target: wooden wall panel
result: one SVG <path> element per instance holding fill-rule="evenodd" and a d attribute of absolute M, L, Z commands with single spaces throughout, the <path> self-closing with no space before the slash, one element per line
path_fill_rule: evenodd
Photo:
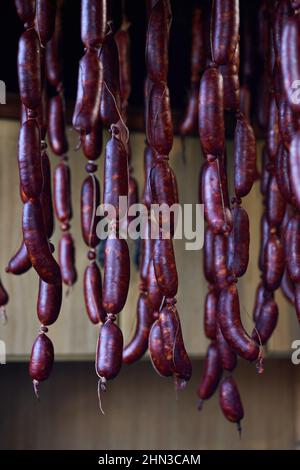
<path fill-rule="evenodd" d="M 201 413 L 196 410 L 197 401 L 196 390 L 204 361 L 193 361 L 194 376 L 185 390 L 179 393 L 177 400 L 171 379 L 163 379 L 156 374 L 149 363 L 145 361 L 122 369 L 121 374 L 109 384 L 107 393 L 103 395 L 104 417 L 98 409 L 96 386 L 97 380 L 92 363 L 60 363 L 56 365 L 48 382 L 41 385 L 41 401 L 37 401 L 33 395 L 32 387 L 24 365 L 10 364 L 1 367 L 0 384 L 1 393 L 0 408 L 0 449 L 193 449 L 292 449 L 294 445 L 295 406 L 293 400 L 293 378 L 299 382 L 299 374 L 287 360 L 267 360 L 265 374 L 259 376 L 252 365 L 241 362 L 234 374 L 241 392 L 245 410 L 245 418 L 242 423 L 242 439 L 240 440 L 235 426 L 225 420 L 219 408 L 217 393 L 204 407 Z"/>
<path fill-rule="evenodd" d="M 11 299 L 7 309 L 9 324 L 5 327 L 0 326 L 0 339 L 6 340 L 7 350 L 10 357 L 28 355 L 33 341 L 38 330 L 38 323 L 36 317 L 37 275 L 32 271 L 19 278 L 2 273 L 8 259 L 17 249 L 21 240 L 21 203 L 19 197 L 16 151 L 17 153 L 18 122 L 1 119 L 0 126 L 0 211 L 1 215 L 0 234 L 0 263 L 3 281 L 9 291 Z M 93 358 L 98 329 L 90 324 L 86 317 L 82 293 L 82 282 L 83 272 L 86 265 L 86 248 L 81 238 L 80 222 L 80 186 L 85 174 L 84 167 L 84 158 L 81 152 L 74 152 L 78 139 L 76 133 L 69 129 L 68 134 L 70 142 L 70 163 L 72 171 L 72 181 L 74 216 L 72 223 L 72 233 L 75 238 L 76 245 L 77 267 L 79 275 L 78 281 L 67 297 L 65 294 L 61 315 L 56 323 L 51 327 L 50 334 L 54 342 L 57 358 Z M 176 239 L 175 244 L 180 283 L 178 295 L 178 307 L 182 320 L 183 332 L 189 353 L 193 355 L 204 354 L 207 345 L 202 326 L 204 296 L 206 292 L 206 285 L 202 272 L 202 252 L 184 250 L 184 241 Z M 261 200 L 258 183 L 250 194 L 243 202 L 249 214 L 251 225 L 251 261 L 247 274 L 239 284 L 243 317 L 250 332 L 252 328 L 251 316 L 256 286 L 259 279 L 257 264 L 259 238 L 259 219 L 261 211 Z M 170 161 L 178 178 L 180 199 L 182 203 L 196 203 L 198 196 L 198 176 L 202 159 L 199 148 L 199 142 L 197 138 L 186 139 L 186 163 L 183 162 L 180 140 L 176 137 Z M 270 344 L 270 349 L 278 354 L 289 350 L 292 338 L 300 332 L 294 319 L 295 314 L 279 294 L 280 310 L 279 326 Z M 138 293 L 138 274 L 132 266 L 132 274 L 130 290 L 126 306 L 120 316 L 120 322 L 126 340 L 130 337 L 135 325 L 135 312 Z M 141 187 L 143 179 L 143 162 L 144 134 L 135 134 L 131 136 L 133 166 Z M 232 143 L 228 143 L 229 165 L 232 152 Z M 100 178 L 102 174 L 103 157 L 100 162 Z M 57 157 L 51 156 L 52 163 L 57 162 Z M 58 241 L 56 232 L 53 241 Z"/>

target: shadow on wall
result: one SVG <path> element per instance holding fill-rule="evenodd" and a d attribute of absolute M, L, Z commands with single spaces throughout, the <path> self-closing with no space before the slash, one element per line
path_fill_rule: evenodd
<path fill-rule="evenodd" d="M 97 384 L 93 363 L 57 363 L 49 381 L 41 385 L 41 402 L 35 400 L 27 370 L 27 365 L 10 363 L 1 367 L 0 384 L 1 393 L 0 410 L 0 449 L 181 449 L 289 449 L 294 447 L 294 428 L 295 412 L 293 404 L 293 386 L 294 368 L 285 360 L 272 359 L 266 362 L 265 372 L 261 377 L 256 373 L 255 366 L 241 362 L 235 375 L 245 407 L 245 418 L 242 423 L 243 429 L 241 442 L 234 425 L 225 421 L 219 408 L 217 396 L 206 403 L 201 414 L 196 407 L 197 399 L 196 392 L 198 381 L 203 365 L 202 361 L 193 361 L 193 378 L 186 390 L 180 393 L 177 400 L 172 381 L 158 377 L 147 360 L 129 367 L 124 367 L 119 377 L 109 384 L 108 391 L 103 397 L 104 416 L 99 412 L 96 388 Z"/>

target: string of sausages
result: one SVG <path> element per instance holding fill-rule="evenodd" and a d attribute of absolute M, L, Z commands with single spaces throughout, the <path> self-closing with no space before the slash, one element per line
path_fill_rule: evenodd
<path fill-rule="evenodd" d="M 108 9 L 103 40 L 99 54 L 101 66 L 103 70 L 103 84 L 100 103 L 100 117 L 103 124 L 109 128 L 111 136 L 106 145 L 104 165 L 104 177 L 103 200 L 104 208 L 107 208 L 109 223 L 109 235 L 105 242 L 104 261 L 104 272 L 102 292 L 102 301 L 104 322 L 100 329 L 97 346 L 96 363 L 96 372 L 99 378 L 98 391 L 105 391 L 107 381 L 113 379 L 119 373 L 122 364 L 123 334 L 115 322 L 118 314 L 124 307 L 128 292 L 130 277 L 130 262 L 128 246 L 126 241 L 122 236 L 122 221 L 126 214 L 119 210 L 119 197 L 128 197 L 128 143 L 129 133 L 122 116 L 118 49 L 114 36 L 113 26 L 110 9 Z M 114 208 L 115 214 L 111 214 L 110 208 Z M 103 9 L 107 2 L 102 2 Z M 112 7 L 109 2 L 107 6 Z"/>
<path fill-rule="evenodd" d="M 69 287 L 76 283 L 77 275 L 75 264 L 75 250 L 74 241 L 70 231 L 70 221 L 72 217 L 71 188 L 71 177 L 67 154 L 68 150 L 68 141 L 66 136 L 65 121 L 65 108 L 62 78 L 63 73 L 60 52 L 62 45 L 62 3 L 60 0 L 57 4 L 54 33 L 46 48 L 46 75 L 48 84 L 54 88 L 55 94 L 49 99 L 48 108 L 48 137 L 50 146 L 53 153 L 59 157 L 60 161 L 56 166 L 54 170 L 53 186 L 55 215 L 59 222 L 62 233 L 59 241 L 58 254 L 59 264 L 63 283 Z"/>
<path fill-rule="evenodd" d="M 149 177 L 151 203 L 160 205 L 164 203 L 170 207 L 177 202 L 177 188 L 175 176 L 168 162 L 173 142 L 173 130 L 170 106 L 169 92 L 167 84 L 169 34 L 171 23 L 171 9 L 169 0 L 156 0 L 148 2 L 148 24 L 146 40 L 146 66 L 147 70 L 146 91 L 146 129 L 147 141 L 153 153 L 153 159 Z M 160 375 L 173 377 L 176 388 L 182 389 L 191 377 L 192 369 L 191 364 L 184 345 L 179 317 L 176 307 L 176 296 L 178 288 L 178 277 L 172 239 L 174 232 L 174 220 L 170 221 L 169 228 L 165 229 L 163 217 L 160 217 L 158 229 L 158 238 L 152 241 L 150 270 L 152 265 L 156 282 L 162 296 L 162 301 L 159 308 L 158 317 L 153 324 L 149 336 L 149 350 L 153 366 Z"/>
<path fill-rule="evenodd" d="M 39 289 L 37 307 L 38 318 L 41 324 L 39 333 L 33 345 L 30 359 L 29 372 L 33 381 L 35 392 L 38 397 L 38 386 L 40 382 L 48 378 L 52 368 L 54 359 L 54 350 L 52 342 L 46 334 L 49 326 L 56 321 L 61 307 L 62 287 L 62 280 L 59 266 L 53 256 L 54 247 L 49 241 L 53 231 L 53 220 L 51 192 L 51 180 L 49 159 L 46 152 L 45 136 L 47 128 L 45 118 L 45 101 L 42 97 L 45 86 L 44 75 L 45 47 L 53 34 L 55 19 L 55 2 L 38 0 L 24 3 L 16 0 L 16 7 L 18 14 L 24 24 L 25 32 L 20 36 L 18 52 L 18 74 L 20 95 L 23 107 L 22 117 L 18 147 L 18 156 L 20 183 L 20 192 L 23 205 L 22 225 L 24 242 L 30 263 L 39 275 Z"/>

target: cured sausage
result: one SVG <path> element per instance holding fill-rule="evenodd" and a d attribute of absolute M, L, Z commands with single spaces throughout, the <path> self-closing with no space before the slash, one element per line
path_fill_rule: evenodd
<path fill-rule="evenodd" d="M 41 43 L 41 45 L 45 47 L 46 43 L 50 40 L 54 32 L 55 27 L 56 5 L 56 1 L 50 0 L 36 0 L 35 25 L 35 27 Z"/>
<path fill-rule="evenodd" d="M 66 154 L 68 150 L 68 143 L 65 132 L 65 106 L 62 95 L 58 93 L 58 95 L 51 97 L 49 103 L 49 109 L 48 113 L 49 119 L 48 135 L 50 147 L 55 154 L 59 156 Z"/>
<path fill-rule="evenodd" d="M 253 330 L 252 337 L 257 343 L 262 345 L 266 344 L 269 339 L 273 333 L 276 327 L 278 319 L 278 309 L 277 304 L 273 298 L 270 298 L 264 302 L 261 308 L 260 313 L 256 321 L 255 326 Z"/>
<path fill-rule="evenodd" d="M 89 175 L 84 181 L 82 185 L 81 192 L 81 221 L 82 235 L 85 242 L 89 247 L 94 248 L 98 243 L 98 239 L 96 231 L 98 220 L 99 222 L 99 216 L 96 217 L 96 210 L 100 203 L 100 188 L 98 179 L 93 175 Z"/>
<path fill-rule="evenodd" d="M 101 321 L 104 324 L 106 317 L 102 304 L 102 281 L 100 269 L 95 261 L 93 261 L 85 268 L 84 279 L 84 296 L 87 313 L 90 320 L 93 324 L 97 324 Z"/>
<path fill-rule="evenodd" d="M 55 167 L 54 176 L 54 207 L 56 216 L 61 223 L 68 222 L 72 217 L 71 194 L 71 183 L 70 168 L 66 163 L 62 162 Z"/>
<path fill-rule="evenodd" d="M 264 262 L 263 279 L 266 286 L 269 290 L 273 291 L 279 288 L 283 274 L 284 268 L 284 251 L 283 246 L 280 239 L 276 233 L 271 232 L 268 240 L 265 247 L 264 254 Z"/>
<path fill-rule="evenodd" d="M 289 276 L 292 282 L 297 283 L 300 281 L 300 215 L 295 216 L 291 217 L 287 225 L 285 232 L 284 247 L 285 245 L 285 254 L 287 270 Z"/>
<path fill-rule="evenodd" d="M 157 239 L 153 241 L 153 261 L 156 279 L 158 284 L 159 288 L 164 296 L 172 298 L 176 296 L 178 288 L 178 277 L 172 239 Z"/>
<path fill-rule="evenodd" d="M 60 311 L 62 300 L 62 283 L 52 284 L 47 283 L 40 279 L 39 284 L 39 289 L 37 305 L 37 312 L 39 320 L 42 325 L 48 326 L 54 323 L 57 319 Z"/>
<path fill-rule="evenodd" d="M 12 273 L 13 274 L 18 275 L 22 274 L 26 272 L 30 269 L 32 265 L 27 253 L 26 245 L 25 244 L 23 240 L 19 249 L 14 256 L 10 259 L 7 267 L 6 268 L 6 272 Z"/>
<path fill-rule="evenodd" d="M 223 369 L 229 371 L 233 371 L 235 368 L 237 364 L 237 356 L 235 352 L 230 348 L 222 333 L 220 328 L 218 326 L 217 329 L 217 345 L 220 357 L 221 363 Z"/>
<path fill-rule="evenodd" d="M 216 340 L 217 328 L 217 313 L 218 297 L 216 292 L 212 287 L 206 295 L 204 311 L 204 330 L 206 337 L 212 340 Z"/>
<path fill-rule="evenodd" d="M 239 277 L 243 276 L 247 269 L 249 260 L 250 231 L 249 230 L 249 218 L 247 212 L 242 207 L 237 204 L 235 204 L 232 210 L 233 228 L 228 237 L 228 244 L 227 261 L 228 271 L 234 274 L 234 276 Z"/>
<path fill-rule="evenodd" d="M 43 184 L 43 177 L 41 163 L 40 133 L 39 128 L 35 120 L 30 119 L 24 122 L 20 129 L 18 148 L 18 158 L 20 182 L 21 187 L 23 192 L 27 198 L 38 198 L 41 192 Z"/>
<path fill-rule="evenodd" d="M 99 47 L 104 40 L 107 24 L 107 0 L 82 0 L 81 5 L 81 37 L 82 41 L 86 47 Z"/>
<path fill-rule="evenodd" d="M 230 376 L 223 379 L 221 383 L 220 390 L 219 399 L 221 408 L 224 415 L 228 420 L 232 422 L 237 423 L 239 433 L 241 433 L 241 429 L 240 422 L 244 416 L 244 411 L 239 392 L 236 384 L 232 376 Z"/>
<path fill-rule="evenodd" d="M 154 83 L 151 89 L 149 100 L 149 107 L 147 123 L 147 139 L 151 147 L 160 155 L 168 155 L 172 149 L 173 141 L 173 128 L 170 104 L 169 90 L 165 83 Z"/>
<path fill-rule="evenodd" d="M 197 392 L 200 399 L 198 406 L 200 410 L 202 407 L 203 401 L 209 399 L 213 395 L 216 390 L 222 375 L 222 369 L 219 351 L 216 342 L 210 344 L 208 348 L 207 353 L 205 358 L 203 374 Z"/>
<path fill-rule="evenodd" d="M 100 329 L 97 346 L 96 361 L 96 371 L 101 382 L 105 387 L 105 382 L 114 378 L 117 376 L 121 368 L 122 364 L 123 336 L 121 331 L 117 325 L 109 318 L 101 327 Z"/>
<path fill-rule="evenodd" d="M 53 366 L 54 358 L 54 350 L 52 342 L 49 338 L 45 333 L 40 333 L 37 337 L 33 345 L 31 353 L 29 368 L 29 373 L 31 377 L 34 381 L 39 382 L 46 380 L 49 376 L 51 372 Z"/>
<path fill-rule="evenodd" d="M 18 52 L 18 76 L 20 96 L 22 102 L 27 108 L 36 109 L 40 103 L 42 91 L 41 74 L 41 58 L 40 41 L 34 29 L 29 29 L 22 34 L 19 41 Z"/>
<path fill-rule="evenodd" d="M 58 256 L 62 279 L 63 283 L 68 286 L 72 286 L 76 282 L 77 278 L 77 274 L 75 264 L 75 250 L 74 241 L 70 233 L 68 232 L 62 234 L 59 241 Z"/>
<path fill-rule="evenodd" d="M 234 179 L 235 193 L 238 198 L 246 196 L 250 191 L 255 180 L 256 174 L 256 142 L 254 133 L 252 128 L 245 118 L 241 117 L 237 121 L 235 132 L 234 147 Z"/>
<path fill-rule="evenodd" d="M 239 39 L 239 0 L 214 0 L 212 10 L 212 17 L 213 21 L 212 26 L 212 55 L 213 61 L 220 65 L 229 63 L 233 56 Z"/>

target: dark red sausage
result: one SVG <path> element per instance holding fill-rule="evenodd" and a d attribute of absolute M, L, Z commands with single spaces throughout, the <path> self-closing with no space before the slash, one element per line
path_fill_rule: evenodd
<path fill-rule="evenodd" d="M 300 216 L 297 215 L 290 218 L 285 231 L 284 245 L 285 247 L 285 255 L 288 273 L 290 278 L 292 282 L 297 283 L 300 281 Z"/>
<path fill-rule="evenodd" d="M 102 152 L 103 139 L 102 124 L 101 120 L 99 118 L 95 125 L 89 134 L 81 135 L 82 149 L 85 156 L 88 160 L 97 160 L 100 156 Z"/>
<path fill-rule="evenodd" d="M 54 350 L 52 342 L 45 333 L 40 333 L 37 337 L 33 345 L 31 353 L 29 368 L 29 373 L 32 379 L 38 382 L 46 380 L 49 376 L 51 372 L 53 366 L 54 358 Z"/>
<path fill-rule="evenodd" d="M 277 289 L 280 285 L 283 274 L 284 268 L 284 249 L 279 237 L 276 233 L 270 233 L 269 238 L 266 244 L 264 252 L 264 266 L 263 277 L 265 285 L 268 289 L 273 291 Z"/>
<path fill-rule="evenodd" d="M 122 310 L 125 304 L 128 292 L 130 276 L 130 261 L 128 247 L 126 240 L 115 238 L 116 239 L 108 238 L 106 242 L 105 249 L 104 271 L 103 288 L 103 306 L 106 313 L 118 314 Z"/>
<path fill-rule="evenodd" d="M 231 60 L 228 64 L 220 66 L 220 71 L 222 75 L 223 79 L 224 99 L 224 109 L 228 111 L 238 111 L 240 108 L 240 85 L 239 76 L 240 54 L 240 48 L 238 43 L 236 49 L 233 56 Z"/>
<path fill-rule="evenodd" d="M 66 163 L 62 162 L 55 167 L 53 182 L 54 202 L 54 207 L 56 216 L 61 223 L 69 221 L 72 217 L 71 194 L 71 183 L 70 168 Z"/>
<path fill-rule="evenodd" d="M 153 324 L 150 331 L 149 336 L 149 351 L 152 364 L 154 368 L 158 374 L 164 377 L 168 377 L 173 375 L 173 365 L 172 360 L 166 358 L 164 354 L 163 345 L 163 339 L 161 329 L 160 321 L 158 318 Z"/>
<path fill-rule="evenodd" d="M 237 197 L 244 197 L 249 193 L 255 180 L 256 174 L 256 142 L 254 133 L 252 128 L 245 118 L 238 119 L 235 131 L 234 150 L 234 180 L 235 192 Z"/>
<path fill-rule="evenodd" d="M 279 107 L 279 128 L 283 143 L 286 149 L 289 150 L 293 136 L 296 132 L 298 127 L 298 123 L 297 116 L 292 110 L 286 98 L 283 93 L 281 93 Z"/>
<path fill-rule="evenodd" d="M 23 192 L 27 198 L 38 198 L 41 192 L 43 183 L 43 178 L 41 164 L 41 159 L 40 136 L 39 128 L 35 120 L 29 119 L 23 124 L 20 129 L 18 148 L 18 158 L 20 182 L 21 187 Z"/>
<path fill-rule="evenodd" d="M 216 292 L 212 287 L 206 295 L 204 310 L 204 330 L 206 337 L 212 340 L 216 340 L 217 324 L 217 311 L 218 297 Z"/>
<path fill-rule="evenodd" d="M 19 249 L 14 256 L 10 259 L 7 267 L 6 268 L 6 272 L 12 273 L 13 274 L 18 275 L 22 274 L 26 272 L 30 269 L 32 265 L 27 253 L 26 245 L 25 244 L 23 240 Z"/>
<path fill-rule="evenodd" d="M 42 192 L 40 196 L 40 200 L 43 213 L 44 224 L 46 232 L 47 237 L 49 238 L 53 235 L 54 227 L 54 221 L 52 200 L 51 177 L 51 168 L 49 159 L 48 155 L 45 150 L 42 154 L 41 159 L 43 178 L 43 185 Z"/>
<path fill-rule="evenodd" d="M 232 376 L 230 376 L 223 379 L 221 383 L 220 390 L 219 399 L 221 408 L 224 415 L 228 420 L 232 422 L 237 423 L 239 432 L 241 431 L 240 422 L 244 416 L 244 411 L 239 392 L 236 384 Z"/>
<path fill-rule="evenodd" d="M 264 264 L 265 248 L 269 235 L 270 228 L 269 225 L 266 214 L 263 214 L 262 219 L 261 217 L 260 230 L 261 234 L 260 235 L 260 246 L 259 259 L 259 263 L 258 261 L 260 271 L 264 271 Z"/>
<path fill-rule="evenodd" d="M 292 197 L 290 173 L 290 161 L 289 151 L 285 148 L 283 144 L 280 144 L 277 155 L 275 165 L 275 174 L 278 187 L 279 190 L 286 203 L 292 201 Z"/>
<path fill-rule="evenodd" d="M 300 108 L 299 92 L 297 92 L 297 82 L 300 76 L 300 65 L 298 60 L 300 52 L 299 18 L 298 15 L 294 15 L 287 20 L 283 28 L 281 46 L 281 52 L 280 56 L 281 62 L 282 74 L 285 91 L 288 101 L 291 107 L 295 112 L 299 112 Z"/>
<path fill-rule="evenodd" d="M 48 117 L 49 117 L 48 124 L 49 122 L 48 133 L 49 143 L 52 150 L 56 155 L 61 156 L 67 153 L 68 149 L 68 142 L 66 137 L 65 126 L 65 106 L 63 96 L 61 94 L 51 97 L 49 103 Z"/>
<path fill-rule="evenodd" d="M 123 351 L 123 363 L 130 364 L 140 359 L 146 352 L 148 347 L 148 343 L 149 333 L 154 320 L 153 310 L 151 306 L 145 293 L 140 293 L 137 306 L 137 320 L 136 329 L 132 339 L 125 347 Z"/>
<path fill-rule="evenodd" d="M 261 310 L 252 333 L 252 338 L 259 344 L 266 344 L 269 339 L 273 333 L 276 327 L 278 319 L 278 308 L 277 304 L 273 298 L 270 298 L 263 303 Z"/>
<path fill-rule="evenodd" d="M 214 236 L 215 236 L 213 232 L 208 225 L 205 229 L 204 239 L 203 256 L 203 269 L 206 280 L 213 285 L 215 281 L 214 260 L 214 256 L 213 258 L 214 250 Z"/>
<path fill-rule="evenodd" d="M 275 99 L 273 96 L 270 102 L 269 113 L 269 122 L 267 138 L 267 145 L 269 157 L 271 160 L 275 160 L 276 155 L 278 150 L 279 142 L 279 123 L 278 110 Z"/>
<path fill-rule="evenodd" d="M 34 21 L 36 5 L 36 1 L 34 0 L 15 0 L 15 4 L 17 12 L 21 20 L 24 24 L 31 25 Z"/>
<path fill-rule="evenodd" d="M 249 260 L 250 230 L 249 232 L 249 218 L 247 212 L 240 206 L 237 203 L 232 210 L 233 228 L 228 237 L 228 249 L 227 264 L 229 272 L 233 273 L 235 277 L 240 277 L 244 275 L 247 269 Z"/>
<path fill-rule="evenodd" d="M 106 145 L 104 168 L 104 177 L 103 200 L 104 204 L 110 204 L 115 208 L 117 217 L 119 216 L 119 196 L 128 196 L 128 165 L 126 149 L 121 140 L 113 135 Z"/>
<path fill-rule="evenodd" d="M 154 82 L 167 82 L 168 66 L 168 51 L 169 33 L 172 16 L 171 15 L 170 0 L 158 0 L 151 8 L 146 39 L 146 63 L 148 78 Z"/>
<path fill-rule="evenodd" d="M 116 377 L 121 369 L 122 363 L 123 339 L 122 333 L 118 326 L 109 319 L 101 326 L 97 345 L 96 362 L 96 372 L 100 379 L 110 380 Z"/>
<path fill-rule="evenodd" d="M 214 236 L 214 240 L 213 255 L 214 263 L 215 281 L 218 288 L 221 289 L 227 284 L 229 275 L 230 274 L 227 267 L 228 240 L 228 236 L 221 234 L 217 234 Z"/>
<path fill-rule="evenodd" d="M 128 30 L 130 26 L 130 23 L 124 19 L 119 29 L 116 33 L 114 37 L 118 49 L 119 67 L 120 93 L 121 100 L 122 104 L 122 113 L 126 118 L 126 110 L 128 103 L 128 99 L 130 95 L 131 91 L 131 84 L 130 49 L 130 38 Z"/>
<path fill-rule="evenodd" d="M 74 241 L 70 233 L 68 232 L 62 234 L 59 241 L 58 256 L 59 264 L 61 272 L 62 278 L 63 283 L 69 286 L 71 286 L 76 282 L 77 278 L 77 274 L 75 264 L 75 250 Z"/>
<path fill-rule="evenodd" d="M 220 357 L 221 364 L 223 369 L 229 371 L 233 371 L 235 368 L 237 364 L 237 356 L 235 352 L 230 348 L 222 333 L 220 328 L 218 326 L 217 331 L 217 345 Z"/>
<path fill-rule="evenodd" d="M 173 129 L 170 103 L 169 90 L 165 83 L 154 83 L 151 88 L 149 100 L 149 105 L 147 125 L 147 139 L 151 147 L 160 155 L 168 155 L 172 149 L 173 141 Z"/>
<path fill-rule="evenodd" d="M 220 233 L 229 232 L 232 227 L 232 218 L 229 210 L 225 203 L 226 203 L 223 191 L 220 173 L 220 168 L 218 160 L 206 163 L 202 175 L 202 199 L 204 206 L 204 213 L 206 221 L 214 233 Z"/>
<path fill-rule="evenodd" d="M 103 124 L 109 127 L 110 125 L 119 121 L 121 113 L 121 100 L 120 91 L 119 74 L 118 49 L 112 33 L 107 35 L 107 36 L 100 50 L 100 59 L 103 69 L 103 87 L 100 108 L 100 117 Z"/>
<path fill-rule="evenodd" d="M 262 195 L 266 195 L 268 184 L 270 177 L 270 163 L 268 153 L 267 146 L 264 146 L 262 152 L 262 168 L 261 177 L 260 188 Z"/>
<path fill-rule="evenodd" d="M 162 303 L 163 297 L 163 293 L 158 284 L 156 278 L 153 259 L 152 259 L 149 264 L 148 272 L 147 277 L 147 289 L 149 301 L 150 302 L 152 306 L 154 311 L 158 311 Z"/>
<path fill-rule="evenodd" d="M 99 109 L 102 90 L 103 70 L 96 50 L 88 49 L 80 61 L 79 66 L 78 85 L 76 103 L 73 115 L 73 126 L 79 133 L 89 133 L 93 128 L 98 118 Z"/>
<path fill-rule="evenodd" d="M 18 51 L 18 74 L 20 97 L 23 104 L 28 108 L 33 109 L 37 108 L 40 102 L 42 93 L 41 74 L 41 52 L 39 39 L 34 29 L 31 29 L 24 32 L 20 37 Z"/>
<path fill-rule="evenodd" d="M 300 132 L 297 132 L 294 136 L 291 143 L 289 159 L 290 167 L 289 173 L 292 192 L 295 199 L 295 203 L 299 211 L 300 207 L 300 149 Z"/>
<path fill-rule="evenodd" d="M 151 258 L 152 250 L 152 241 L 150 237 L 150 223 L 147 224 L 147 225 L 141 228 L 141 236 L 142 234 L 141 243 L 141 247 L 140 270 L 140 278 L 146 289 L 149 266 Z"/>
<path fill-rule="evenodd" d="M 82 0 L 81 5 L 81 37 L 82 41 L 86 47 L 99 47 L 103 41 L 105 34 L 107 26 L 107 4 L 106 0 Z"/>
<path fill-rule="evenodd" d="M 101 320 L 101 322 L 105 322 L 106 316 L 102 306 L 102 281 L 100 269 L 95 261 L 93 261 L 86 267 L 84 275 L 84 296 L 87 313 L 90 320 L 93 324 L 98 324 Z"/>
<path fill-rule="evenodd" d="M 282 43 L 282 33 L 284 25 L 291 14 L 291 9 L 290 0 L 281 0 L 276 6 L 273 14 L 274 18 L 273 25 L 273 45 L 276 59 L 277 63 L 280 63 L 280 55 Z"/>
<path fill-rule="evenodd" d="M 98 179 L 93 175 L 89 175 L 84 181 L 82 185 L 81 192 L 81 221 L 82 235 L 85 242 L 89 247 L 94 248 L 98 243 L 98 239 L 96 231 L 98 220 L 99 222 L 99 216 L 96 217 L 96 210 L 100 203 L 100 188 Z"/>
<path fill-rule="evenodd" d="M 62 49 L 61 45 L 62 41 L 62 22 L 61 5 L 59 2 L 57 5 L 57 10 L 55 22 L 55 31 L 47 45 L 45 58 L 46 60 L 46 76 L 49 83 L 56 88 L 59 87 L 62 81 L 62 77 L 63 71 L 61 53 L 62 55 Z"/>
<path fill-rule="evenodd" d="M 40 39 L 41 45 L 45 46 L 46 44 L 51 38 L 54 32 L 55 27 L 56 5 L 56 1 L 50 0 L 36 0 L 35 28 Z"/>
<path fill-rule="evenodd" d="M 164 296 L 172 298 L 176 296 L 178 288 L 178 277 L 172 239 L 157 239 L 153 241 L 153 261 L 156 279 L 157 279 L 157 283 L 161 291 Z"/>
<path fill-rule="evenodd" d="M 152 168 L 154 165 L 155 157 L 156 159 L 155 153 L 153 149 L 147 145 L 145 148 L 144 155 L 144 187 L 142 197 L 142 202 L 149 208 L 152 202 L 151 188 L 150 181 L 150 172 Z"/>
<path fill-rule="evenodd" d="M 260 315 L 262 307 L 267 300 L 271 298 L 273 298 L 273 293 L 267 290 L 263 282 L 261 281 L 258 286 L 256 292 L 255 303 L 253 313 L 253 319 L 254 323 L 256 323 Z"/>
<path fill-rule="evenodd" d="M 295 298 L 295 289 L 294 285 L 291 280 L 288 274 L 287 270 L 285 270 L 283 276 L 281 283 L 281 290 L 286 299 L 292 304 L 294 304 Z"/>
<path fill-rule="evenodd" d="M 27 250 L 28 256 L 33 266 L 43 281 L 54 284 L 60 282 L 61 276 L 59 267 L 52 254 L 51 253 L 47 237 L 45 232 L 42 209 L 39 201 L 30 200 L 24 204 L 23 213 L 23 234 L 24 240 Z"/>
<path fill-rule="evenodd" d="M 286 203 L 279 189 L 275 175 L 270 175 L 270 177 L 267 192 L 268 196 L 267 201 L 267 209 L 266 213 L 270 227 L 275 227 L 280 225 L 285 215 Z"/>
<path fill-rule="evenodd" d="M 199 408 L 203 407 L 202 406 L 203 400 L 207 400 L 213 395 L 216 390 L 222 375 L 222 369 L 219 351 L 216 343 L 212 342 L 208 348 L 204 364 L 204 368 L 201 380 L 197 392 L 200 399 Z"/>
<path fill-rule="evenodd" d="M 204 73 L 200 82 L 199 101 L 199 130 L 200 140 L 204 153 L 210 155 L 219 156 L 223 155 L 225 144 L 224 116 L 223 89 L 223 79 L 220 71 L 216 68 L 209 68 Z"/>
<path fill-rule="evenodd" d="M 166 204 L 170 207 L 176 203 L 176 199 L 174 191 L 172 170 L 169 165 L 167 160 L 158 160 L 154 165 L 151 172 L 150 177 L 151 190 L 152 200 L 153 203 L 161 205 L 162 204 Z"/>
<path fill-rule="evenodd" d="M 40 103 L 37 109 L 37 120 L 40 130 L 41 140 L 45 141 L 48 128 L 48 95 L 47 88 L 48 87 L 44 86 L 42 91 L 42 95 Z M 24 121 L 22 119 L 22 125 Z M 25 108 L 23 104 L 22 107 L 24 107 Z"/>
<path fill-rule="evenodd" d="M 255 342 L 249 336 L 244 329 L 241 322 L 239 302 L 239 298 L 236 283 L 233 283 L 221 290 L 218 306 L 218 320 L 222 333 L 228 344 L 234 351 L 246 360 L 253 361 L 259 356 L 259 348 Z"/>
<path fill-rule="evenodd" d="M 239 0 L 214 0 L 213 4 L 212 19 L 212 58 L 218 65 L 229 63 L 233 56 L 239 39 Z"/>
<path fill-rule="evenodd" d="M 60 311 L 62 300 L 62 286 L 61 282 L 57 284 L 50 284 L 45 282 L 40 279 L 39 282 L 39 289 L 37 305 L 37 314 L 40 321 L 42 325 L 48 326 L 54 323 L 57 319 Z"/>

